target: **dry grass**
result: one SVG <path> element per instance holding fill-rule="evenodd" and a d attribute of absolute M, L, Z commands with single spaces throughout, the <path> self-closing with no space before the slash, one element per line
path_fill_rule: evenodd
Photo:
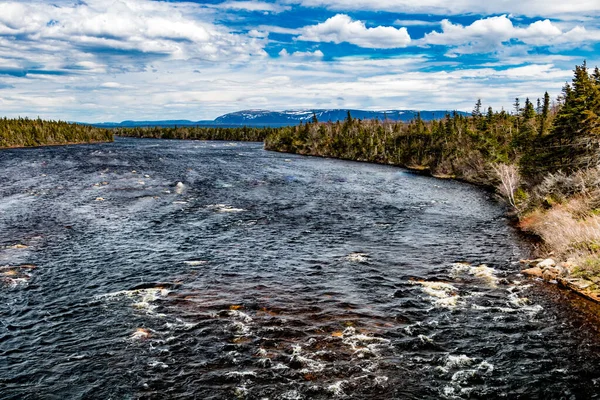
<path fill-rule="evenodd" d="M 533 232 L 542 238 L 545 244 L 541 251 L 547 254 L 551 253 L 555 256 L 563 259 L 578 258 L 600 257 L 600 216 L 592 206 L 596 201 L 594 197 L 584 196 L 578 196 L 568 200 L 561 204 L 556 204 L 547 210 L 537 209 L 523 217 L 519 226 L 526 231 Z"/>
<path fill-rule="evenodd" d="M 544 244 L 538 251 L 540 256 L 551 256 L 561 260 L 571 259 L 573 263 L 567 263 L 574 267 L 571 272 L 575 275 L 596 276 L 600 275 L 600 168 L 591 168 L 568 175 L 561 173 L 550 174 L 538 185 L 530 191 L 527 208 L 531 211 L 521 217 L 520 226 L 523 230 L 534 233 L 543 239 Z"/>

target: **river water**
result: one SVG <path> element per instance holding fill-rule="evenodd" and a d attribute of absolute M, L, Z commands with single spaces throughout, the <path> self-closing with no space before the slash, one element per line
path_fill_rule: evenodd
<path fill-rule="evenodd" d="M 108 144 L 0 151 L 0 399 L 284 399 L 597 398 L 600 391 L 600 338 L 587 304 L 555 288 L 519 276 L 518 260 L 528 255 L 529 247 L 506 222 L 503 209 L 485 191 L 462 183 L 419 176 L 398 168 L 266 152 L 256 143 L 137 140 L 120 138 Z"/>

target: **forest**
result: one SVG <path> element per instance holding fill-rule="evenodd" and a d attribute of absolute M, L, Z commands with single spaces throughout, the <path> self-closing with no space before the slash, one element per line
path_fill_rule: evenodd
<path fill-rule="evenodd" d="M 48 121 L 39 119 L 32 119 L 24 118 L 12 119 L 2 118 L 0 121 L 0 148 L 23 147 L 28 147 L 48 145 L 59 145 L 81 143 L 113 142 L 113 135 L 112 131 L 91 126 L 60 121 Z"/>
<path fill-rule="evenodd" d="M 396 165 L 423 171 L 434 176 L 458 179 L 494 188 L 504 198 L 521 229 L 539 237 L 542 241 L 537 250 L 539 255 L 550 255 L 564 261 L 570 275 L 592 280 L 600 292 L 600 71 L 597 67 L 590 71 L 585 62 L 575 67 L 572 82 L 565 84 L 560 96 L 553 101 L 547 92 L 535 100 L 515 98 L 512 110 L 494 110 L 477 101 L 470 116 L 453 113 L 440 120 L 425 122 L 418 116 L 409 123 L 389 121 L 354 119 L 349 111 L 346 120 L 335 122 L 319 122 L 316 116 L 301 125 L 280 128 L 168 127 L 141 127 L 110 130 L 63 122 L 22 119 L 0 119 L 0 147 L 21 147 L 45 145 L 113 141 L 113 135 L 142 138 L 244 141 L 264 141 L 265 149 L 274 151 Z"/>
<path fill-rule="evenodd" d="M 282 128 L 267 136 L 264 147 L 268 150 L 396 165 L 425 171 L 435 176 L 453 178 L 496 188 L 508 204 L 521 229 L 543 239 L 537 251 L 540 256 L 551 255 L 563 261 L 569 275 L 592 279 L 600 284 L 600 130 L 600 71 L 597 67 L 591 71 L 584 64 L 575 67 L 572 83 L 566 83 L 559 98 L 552 102 L 547 92 L 535 100 L 516 98 L 512 111 L 485 109 L 479 99 L 469 117 L 453 114 L 439 121 L 425 122 L 418 117 L 409 123 L 354 119 L 349 112 L 344 122 L 320 122 L 315 118 L 310 122 L 293 127 Z"/>
<path fill-rule="evenodd" d="M 184 127 L 145 127 L 123 128 L 115 129 L 114 133 L 118 136 L 128 137 L 143 138 L 172 139 L 203 140 L 244 141 L 261 142 L 269 135 L 275 132 L 277 128 L 238 127 L 233 128 L 219 127 L 206 127 L 186 126 Z"/>

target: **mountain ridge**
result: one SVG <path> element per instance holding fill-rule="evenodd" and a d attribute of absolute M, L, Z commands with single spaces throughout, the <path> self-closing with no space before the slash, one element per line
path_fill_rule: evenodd
<path fill-rule="evenodd" d="M 421 118 L 426 121 L 443 118 L 448 114 L 456 113 L 466 116 L 471 114 L 460 111 L 436 110 L 388 110 L 376 111 L 353 109 L 307 109 L 276 111 L 256 109 L 250 109 L 225 114 L 212 120 L 191 121 L 187 120 L 168 120 L 138 121 L 128 120 L 117 123 L 108 122 L 89 124 L 95 126 L 107 128 L 156 126 L 161 127 L 188 126 L 237 127 L 241 126 L 258 127 L 275 127 L 297 125 L 302 122 L 311 121 L 314 115 L 320 122 L 333 122 L 346 120 L 348 111 L 353 118 L 364 119 L 374 119 L 407 122 L 414 119 L 420 114 Z"/>

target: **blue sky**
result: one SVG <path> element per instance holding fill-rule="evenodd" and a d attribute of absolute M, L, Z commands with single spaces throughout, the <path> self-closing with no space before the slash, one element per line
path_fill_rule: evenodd
<path fill-rule="evenodd" d="M 479 97 L 485 106 L 510 109 L 515 97 L 537 99 L 547 90 L 554 99 L 571 76 L 574 64 L 600 65 L 600 0 L 505 0 L 486 3 L 479 0 L 357 0 L 201 1 L 100 0 L 43 2 L 32 0 L 0 2 L 0 115 L 50 118 L 91 122 L 160 119 L 210 120 L 224 113 L 246 109 L 358 108 L 375 110 L 396 109 L 453 109 L 470 111 Z"/>

